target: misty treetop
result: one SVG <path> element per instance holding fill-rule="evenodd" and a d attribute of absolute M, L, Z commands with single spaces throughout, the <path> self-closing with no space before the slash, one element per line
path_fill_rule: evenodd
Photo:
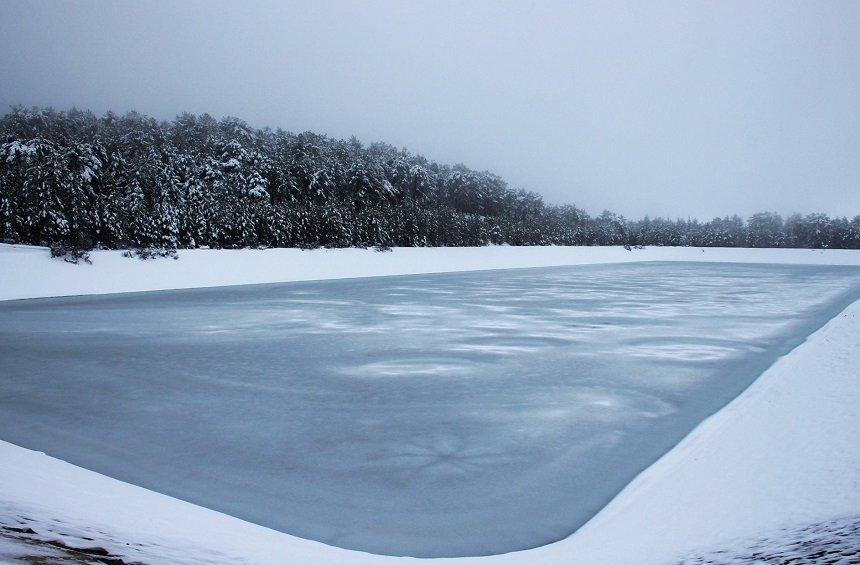
<path fill-rule="evenodd" d="M 285 247 L 547 245 L 645 245 L 860 248 L 860 218 L 831 218 L 824 214 L 793 215 L 784 220 L 777 214 L 761 213 L 744 220 L 736 216 L 707 221 L 655 219 L 630 220 L 607 211 L 594 218 L 574 206 L 547 205 L 537 193 L 511 189 L 499 176 L 458 165 L 443 165 L 380 142 L 365 146 L 355 139 L 340 140 L 313 133 L 251 128 L 239 119 L 183 114 L 170 122 L 161 122 L 134 112 L 121 116 L 109 112 L 100 118 L 89 111 L 15 108 L 0 119 L 0 242 L 67 246 L 77 249 L 102 248 Z"/>

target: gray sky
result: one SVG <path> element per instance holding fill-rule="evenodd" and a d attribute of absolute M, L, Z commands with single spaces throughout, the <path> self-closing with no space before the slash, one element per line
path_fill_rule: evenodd
<path fill-rule="evenodd" d="M 759 211 L 819 211 L 851 216 L 860 212 L 860 2 L 811 1 L 671 2 L 413 2 L 135 2 L 0 2 L 0 105 L 20 104 L 122 111 L 132 109 L 164 119 L 183 111 L 238 116 L 255 125 L 382 141 L 405 147 L 439 161 L 494 171 L 516 186 L 538 191 L 550 202 L 574 202 L 592 213 L 607 208 L 629 215 L 710 216 Z"/>

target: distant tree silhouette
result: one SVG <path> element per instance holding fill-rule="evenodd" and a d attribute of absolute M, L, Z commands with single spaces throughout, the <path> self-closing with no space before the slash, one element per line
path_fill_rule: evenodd
<path fill-rule="evenodd" d="M 254 128 L 235 118 L 217 120 L 208 115 L 182 114 L 170 122 L 160 122 L 134 112 L 121 116 L 109 112 L 100 118 L 89 112 L 17 107 L 0 119 L 0 241 L 80 249 L 129 247 L 170 249 L 206 246 L 220 248 L 263 247 L 433 246 L 530 245 L 657 245 L 759 247 L 860 248 L 860 216 L 831 218 L 825 214 L 792 215 L 785 220 L 775 213 L 755 213 L 746 222 L 737 215 L 708 221 L 649 218 L 634 221 L 606 210 L 595 218 L 572 205 L 548 206 L 538 194 L 509 188 L 499 176 L 460 165 L 446 166 L 380 142 L 364 147 L 357 139 L 339 140 L 309 132 L 297 134 Z"/>

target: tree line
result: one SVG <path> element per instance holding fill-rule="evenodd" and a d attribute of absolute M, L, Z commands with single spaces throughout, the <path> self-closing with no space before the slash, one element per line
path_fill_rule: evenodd
<path fill-rule="evenodd" d="M 181 248 L 430 246 L 535 245 L 619 245 L 843 248 L 860 249 L 860 214 L 851 219 L 816 213 L 783 217 L 773 213 L 758 213 L 745 220 L 737 216 L 709 220 L 648 218 L 632 220 L 606 210 L 595 217 L 572 205 L 549 205 L 536 193 L 508 187 L 504 180 L 490 172 L 441 164 L 384 143 L 362 144 L 357 139 L 341 140 L 310 132 L 296 134 L 277 129 L 255 129 L 235 117 L 217 120 L 208 115 L 182 114 L 172 121 L 159 121 L 135 112 L 97 116 L 88 111 L 15 107 L 0 119 L 0 242 L 58 246 L 79 250 L 102 248 L 174 249 Z"/>

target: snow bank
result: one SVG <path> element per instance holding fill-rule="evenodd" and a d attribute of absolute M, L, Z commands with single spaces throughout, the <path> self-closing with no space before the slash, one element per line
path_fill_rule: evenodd
<path fill-rule="evenodd" d="M 571 552 L 593 555 L 602 548 L 606 553 L 606 562 L 622 563 L 624 554 L 665 560 L 702 546 L 713 546 L 787 526 L 810 524 L 856 513 L 860 505 L 860 445 L 855 434 L 860 427 L 860 379 L 860 300 L 851 305 L 799 347 L 775 363 L 739 397 L 704 422 L 685 439 L 631 483 L 622 493 L 574 536 L 548 548 L 547 556 L 561 557 L 565 547 Z"/>
<path fill-rule="evenodd" d="M 776 528 L 808 524 L 855 513 L 860 506 L 860 447 L 855 438 L 860 425 L 860 381 L 856 378 L 860 360 L 860 300 L 767 370 L 746 392 L 694 430 L 687 438 L 633 481 L 589 523 L 565 540 L 529 551 L 489 557 L 440 560 L 436 562 L 608 564 L 663 563 L 703 548 L 717 547 Z M 348 551 L 280 533 L 81 469 L 43 454 L 0 442 L 0 524 L 26 524 L 40 535 L 82 545 L 99 544 L 115 554 L 156 562 L 352 563 L 380 563 L 413 561 Z M 742 253 L 738 250 L 705 250 L 720 260 L 800 260 L 805 256 L 820 261 L 852 261 L 850 254 L 805 251 Z M 555 251 L 573 261 L 576 250 L 544 248 L 535 255 L 548 260 Z M 686 250 L 658 249 L 659 258 L 692 258 Z M 601 254 L 628 253 L 598 248 L 590 258 Z M 374 257 L 373 252 L 355 252 L 355 256 Z M 509 248 L 492 248 L 494 253 L 507 253 Z M 60 265 L 63 270 L 88 268 Z"/>
<path fill-rule="evenodd" d="M 74 265 L 51 257 L 48 249 L 39 247 L 0 245 L 0 300 L 9 299 L 141 291 L 341 278 L 515 268 L 640 261 L 709 261 L 728 262 L 860 265 L 860 252 L 847 250 L 768 249 L 659 247 L 628 251 L 620 247 L 520 247 L 496 246 L 473 248 L 396 248 L 390 252 L 356 249 L 187 250 L 180 251 L 178 260 L 165 259 L 143 260 L 122 257 L 121 251 L 96 251 L 91 253 L 93 264 Z"/>

